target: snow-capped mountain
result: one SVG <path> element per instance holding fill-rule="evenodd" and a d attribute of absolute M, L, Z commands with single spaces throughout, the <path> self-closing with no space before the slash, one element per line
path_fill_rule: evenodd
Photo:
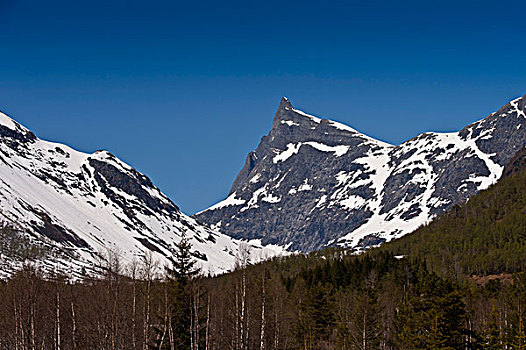
<path fill-rule="evenodd" d="M 235 238 L 261 239 L 263 243 L 271 243 L 305 251 L 310 251 L 332 244 L 361 248 L 405 235 L 445 211 L 453 205 L 464 201 L 479 191 L 496 182 L 508 160 L 526 143 L 526 96 L 510 102 L 498 111 L 456 133 L 424 133 L 398 146 L 390 145 L 366 136 L 343 124 L 315 117 L 294 108 L 288 99 L 283 98 L 274 119 L 270 133 L 262 139 L 256 150 L 250 153 L 227 198 L 223 201 L 193 216 L 200 222 L 206 223 Z"/>
<path fill-rule="evenodd" d="M 98 151 L 93 154 L 82 153 L 61 144 L 40 140 L 31 132 L 4 114 L 0 113 L 0 221 L 28 233 L 32 242 L 51 248 L 53 253 L 45 258 L 44 265 L 49 269 L 75 270 L 80 267 L 88 267 L 109 249 L 129 263 L 134 257 L 138 259 L 147 251 L 153 252 L 154 258 L 163 264 L 168 262 L 174 251 L 174 243 L 179 242 L 183 231 L 192 243 L 194 256 L 205 271 L 220 272 L 233 268 L 240 241 L 213 231 L 181 213 L 175 204 L 157 188 L 152 183 L 148 178 L 106 151 Z M 253 248 L 253 257 L 274 256 L 281 249 L 270 247 L 263 248 L 256 240 L 246 243 Z M 15 266 L 0 253 L 0 272 L 7 273 Z"/>

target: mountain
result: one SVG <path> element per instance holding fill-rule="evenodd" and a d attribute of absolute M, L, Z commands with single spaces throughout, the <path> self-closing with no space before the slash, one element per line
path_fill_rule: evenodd
<path fill-rule="evenodd" d="M 453 272 L 457 275 L 483 275 L 521 272 L 526 270 L 526 223 L 524 219 L 526 212 L 526 149 L 523 148 L 511 159 L 504 169 L 503 175 L 495 184 L 473 196 L 467 203 L 453 207 L 428 225 L 420 228 L 402 238 L 381 246 L 376 252 L 388 251 L 395 255 L 402 255 L 425 260 L 430 268 L 443 275 Z"/>
<path fill-rule="evenodd" d="M 227 198 L 193 217 L 232 237 L 248 239 L 261 239 L 263 243 L 278 244 L 294 250 L 311 251 L 333 244 L 360 249 L 400 237 L 415 230 L 455 204 L 460 203 L 500 179 L 504 166 L 516 152 L 526 144 L 526 96 L 510 102 L 497 111 L 455 133 L 423 133 L 397 146 L 378 141 L 340 123 L 315 117 L 294 108 L 288 98 L 283 98 L 275 115 L 270 133 L 262 139 L 256 150 L 250 153 Z"/>
<path fill-rule="evenodd" d="M 219 272 L 231 269 L 241 242 L 207 228 L 186 215 L 144 175 L 106 151 L 98 151 L 92 154 L 82 153 L 61 144 L 40 140 L 30 131 L 4 114 L 0 112 L 0 223 L 20 230 L 33 245 L 45 247 L 50 253 L 43 257 L 42 266 L 48 269 L 60 269 L 68 272 L 78 272 L 80 267 L 89 268 L 110 250 L 121 257 L 124 262 L 130 262 L 134 257 L 138 259 L 148 251 L 163 264 L 168 263 L 174 251 L 174 244 L 180 240 L 183 232 L 193 245 L 193 254 L 205 271 Z M 279 252 L 271 247 L 264 248 L 256 241 L 246 243 L 254 249 L 254 257 L 270 256 Z M 0 257 L 2 272 L 8 273 L 22 263 L 11 260 L 3 251 Z"/>

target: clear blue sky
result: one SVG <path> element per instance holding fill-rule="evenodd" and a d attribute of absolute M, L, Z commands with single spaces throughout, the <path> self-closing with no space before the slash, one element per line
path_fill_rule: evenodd
<path fill-rule="evenodd" d="M 295 106 L 313 114 L 343 122 L 369 135 L 397 145 L 423 131 L 452 131 L 487 115 L 511 99 L 526 93 L 525 4 L 518 1 L 379 1 L 375 2 L 359 1 L 256 1 L 53 1 L 0 0 L 0 108 L 44 139 L 62 142 L 82 151 L 108 150 L 146 174 L 189 215 L 225 197 L 246 156 L 268 131 L 281 96 L 287 95 Z"/>

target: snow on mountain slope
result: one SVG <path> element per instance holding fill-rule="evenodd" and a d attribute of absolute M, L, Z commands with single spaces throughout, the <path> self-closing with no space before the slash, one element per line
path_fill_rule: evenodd
<path fill-rule="evenodd" d="M 236 179 L 227 199 L 194 216 L 198 221 L 213 225 L 224 233 L 237 238 L 259 238 L 264 243 L 277 244 L 305 251 L 313 250 L 332 244 L 360 248 L 380 243 L 407 234 L 457 203 L 461 202 L 495 182 L 500 177 L 504 165 L 526 142 L 525 96 L 511 102 L 486 118 L 470 125 L 457 133 L 424 133 L 398 146 L 390 145 L 364 135 L 345 125 L 311 116 L 292 107 L 289 99 L 283 98 L 274 119 L 270 133 L 262 139 L 256 150 L 250 153 L 243 168 Z"/>
<path fill-rule="evenodd" d="M 93 154 L 79 152 L 61 144 L 40 140 L 31 132 L 4 114 L 0 113 L 0 221 L 28 232 L 34 242 L 53 248 L 53 254 L 44 261 L 45 268 L 75 271 L 81 267 L 88 268 L 109 249 L 120 255 L 124 262 L 129 262 L 150 250 L 161 263 L 168 263 L 183 231 L 192 243 L 194 256 L 205 271 L 220 272 L 233 268 L 240 241 L 213 231 L 181 213 L 175 204 L 155 187 L 148 178 L 106 151 L 98 151 Z M 256 240 L 246 243 L 252 247 L 254 258 L 274 255 L 283 252 L 279 247 L 264 247 Z M 8 261 L 3 261 L 0 268 L 5 274 L 12 267 Z"/>

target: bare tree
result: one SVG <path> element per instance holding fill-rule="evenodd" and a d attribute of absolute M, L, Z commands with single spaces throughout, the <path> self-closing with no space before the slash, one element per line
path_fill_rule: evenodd
<path fill-rule="evenodd" d="M 262 296 L 261 303 L 261 320 L 260 341 L 260 350 L 265 350 L 265 328 L 266 324 L 265 315 L 265 308 L 266 294 L 265 283 L 266 275 L 265 270 L 264 268 L 262 272 L 261 293 L 261 298 Z"/>
<path fill-rule="evenodd" d="M 137 287 L 137 281 L 139 266 L 138 261 L 134 258 L 128 266 L 128 273 L 132 281 L 132 318 L 131 335 L 132 349 L 136 349 L 137 344 L 136 339 L 136 333 L 137 301 L 137 295 L 136 291 Z"/>
<path fill-rule="evenodd" d="M 159 263 L 153 259 L 153 252 L 147 251 L 142 258 L 140 272 L 140 278 L 144 281 L 145 285 L 144 295 L 143 326 L 143 338 L 142 349 L 147 350 L 149 339 L 149 335 L 151 324 L 151 300 L 152 284 L 159 272 Z"/>
<path fill-rule="evenodd" d="M 246 317 L 246 311 L 247 293 L 246 289 L 247 285 L 246 280 L 246 273 L 247 267 L 250 262 L 250 247 L 244 243 L 240 243 L 238 253 L 236 256 L 236 268 L 241 270 L 240 302 L 239 309 L 239 349 L 244 350 L 247 348 L 247 341 L 248 323 Z"/>

